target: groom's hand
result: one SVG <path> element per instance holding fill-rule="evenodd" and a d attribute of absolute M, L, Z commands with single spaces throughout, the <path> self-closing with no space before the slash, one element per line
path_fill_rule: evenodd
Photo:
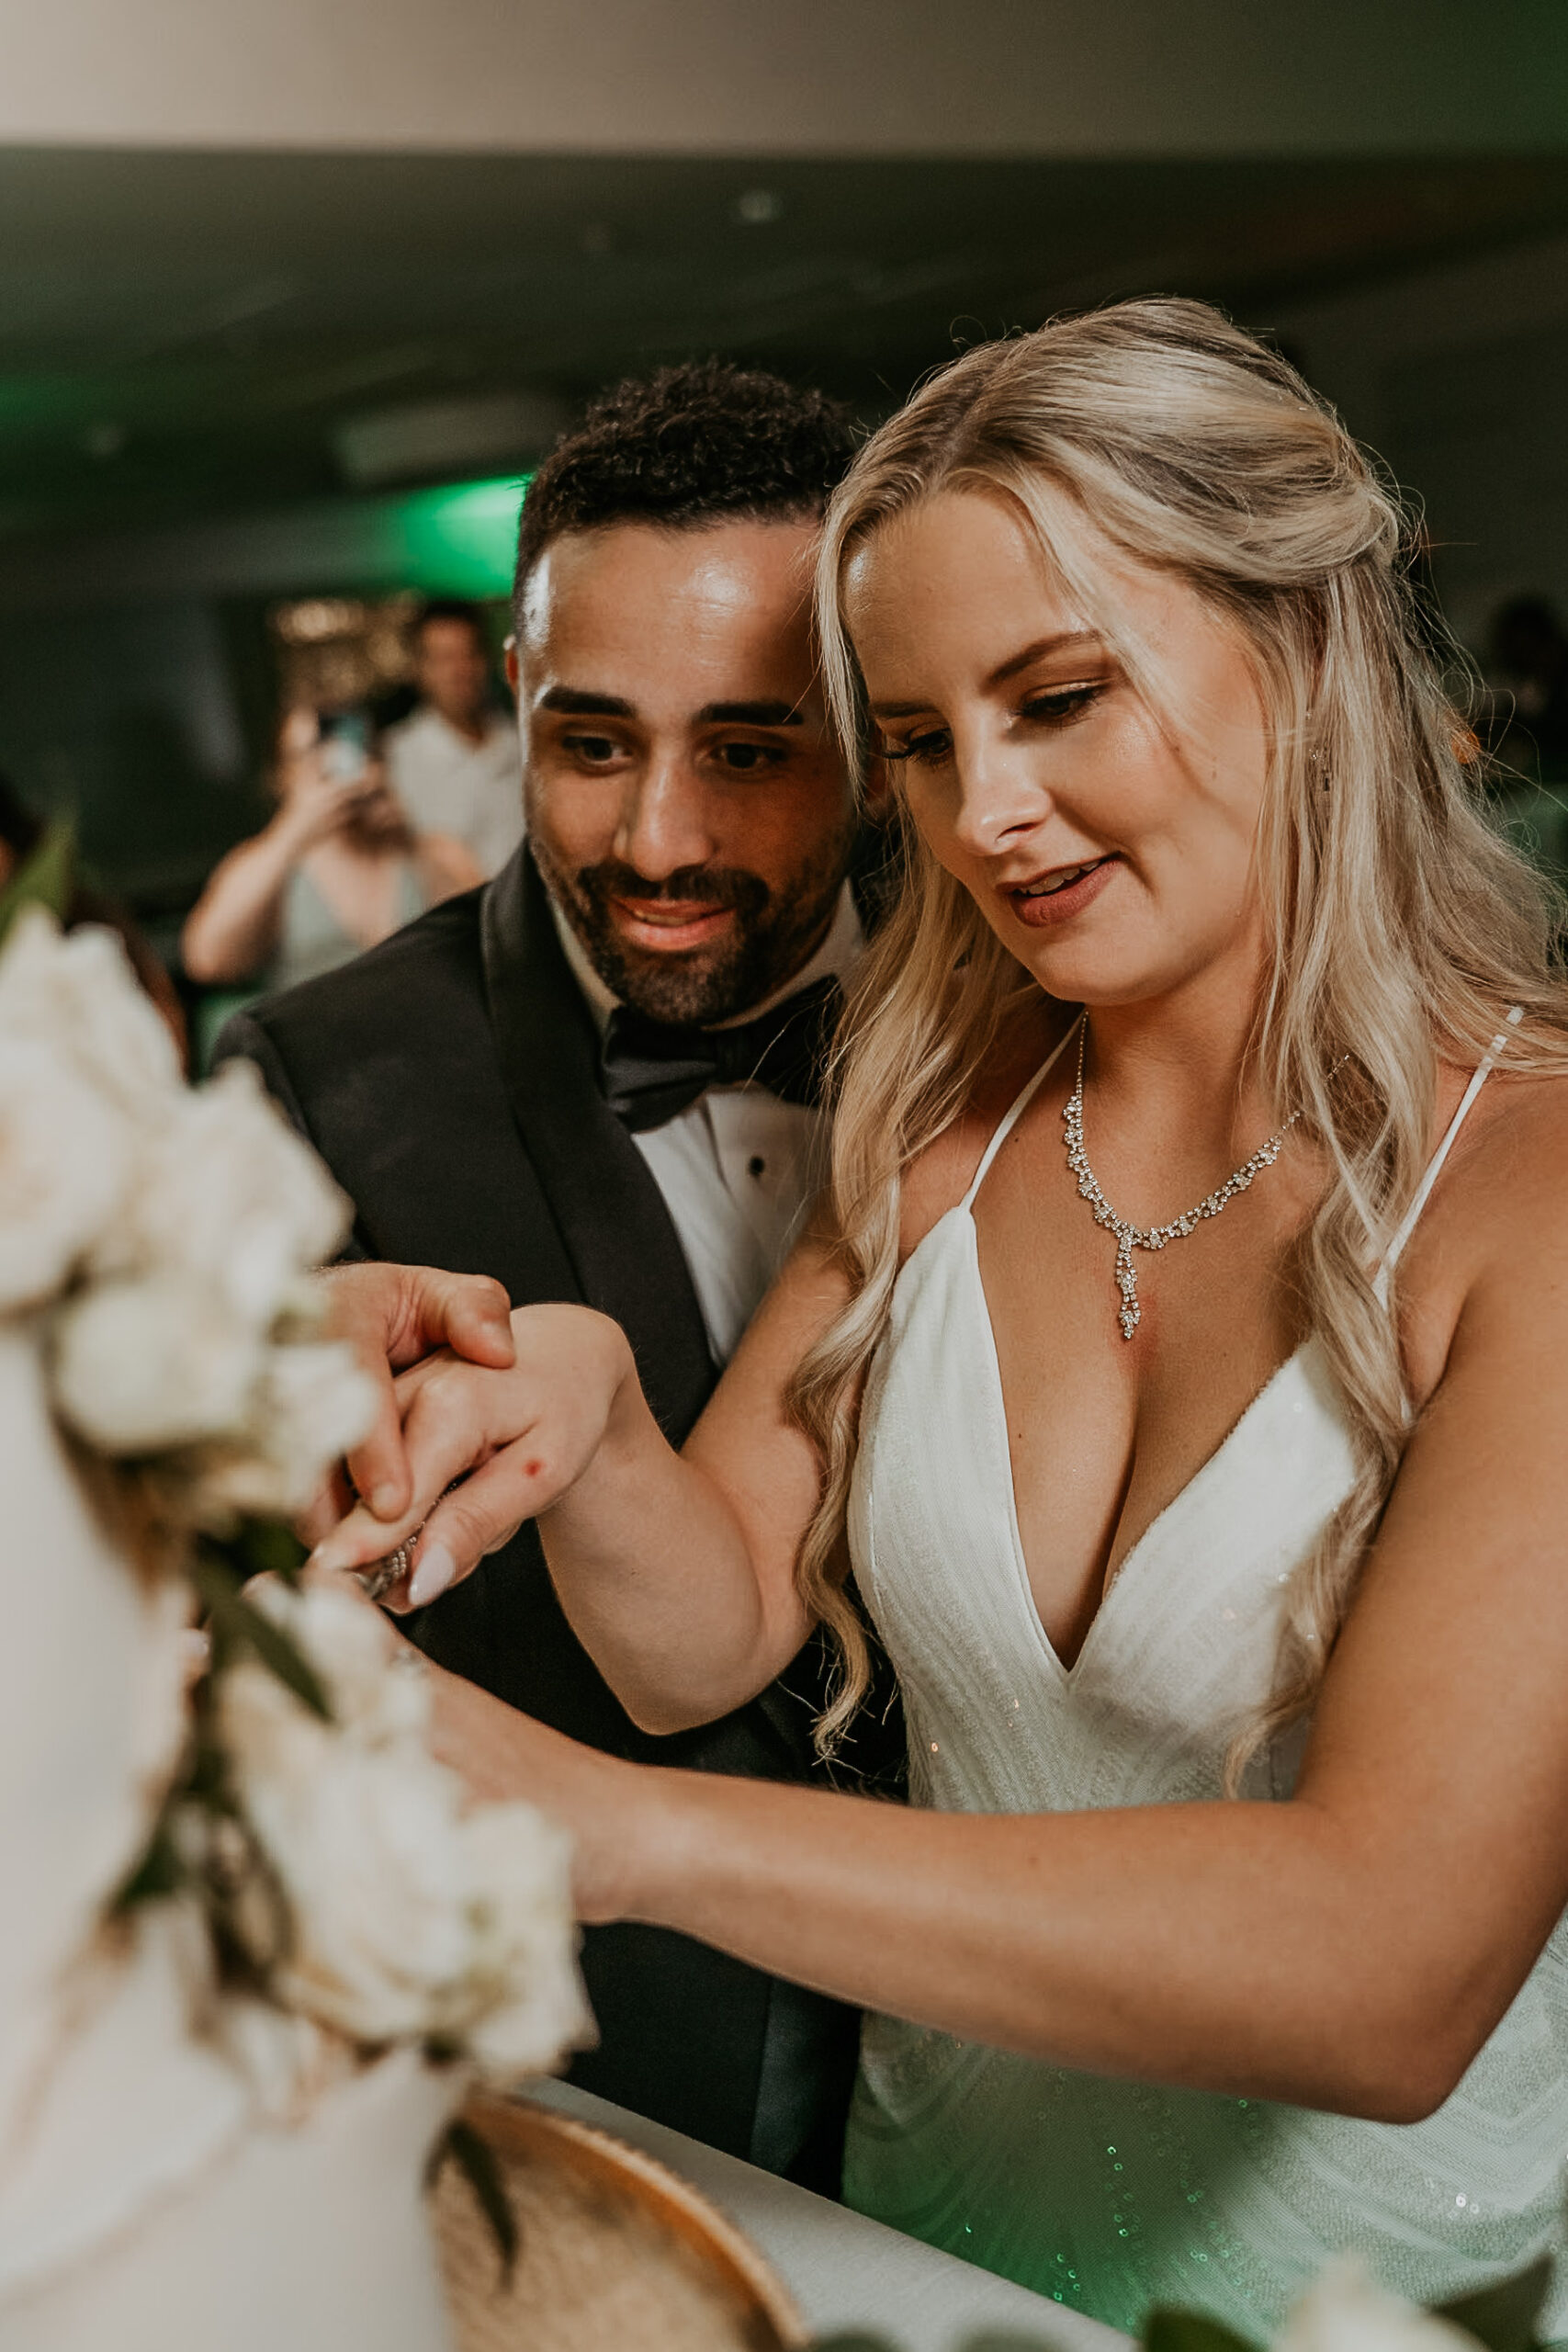
<path fill-rule="evenodd" d="M 486 1276 L 455 1274 L 436 1269 L 370 1262 L 328 1269 L 315 1279 L 326 1289 L 329 1329 L 351 1343 L 377 1389 L 377 1413 L 370 1430 L 346 1460 L 347 1479 L 325 1488 L 299 1525 L 304 1541 L 314 1543 L 340 1520 L 355 1494 L 364 1498 L 378 1520 L 396 1520 L 408 1509 L 412 1483 L 392 1375 L 443 1348 L 476 1364 L 506 1371 L 515 1356 L 508 1295 L 501 1283 Z"/>
<path fill-rule="evenodd" d="M 599 1455 L 620 1408 L 654 1432 L 626 1334 L 609 1317 L 580 1305 L 559 1302 L 519 1308 L 510 1319 L 515 1361 L 508 1367 L 481 1366 L 445 1350 L 423 1358 L 399 1377 L 395 1385 L 410 1490 L 405 1511 L 389 1519 L 360 1499 L 317 1542 L 310 1565 L 324 1572 L 358 1574 L 407 1546 L 412 1576 L 380 1598 L 394 1613 L 424 1607 L 512 1539 L 525 1520 L 537 1518 L 576 1489 Z"/>

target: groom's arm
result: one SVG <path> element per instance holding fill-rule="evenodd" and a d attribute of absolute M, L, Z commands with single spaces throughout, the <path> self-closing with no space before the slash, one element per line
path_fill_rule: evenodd
<path fill-rule="evenodd" d="M 245 1059 L 256 1066 L 267 1091 L 302 1138 L 314 1146 L 315 1141 L 284 1062 L 265 1027 L 247 1011 L 233 1014 L 220 1032 L 212 1057 L 213 1070 L 231 1060 Z"/>
<path fill-rule="evenodd" d="M 266 1091 L 302 1139 L 325 1161 L 280 1052 L 263 1023 L 247 1012 L 232 1015 L 219 1034 L 212 1057 L 213 1071 L 228 1061 L 247 1060 L 257 1068 Z M 371 1254 L 360 1238 L 356 1224 L 346 1238 L 339 1253 L 339 1264 L 367 1261 Z"/>

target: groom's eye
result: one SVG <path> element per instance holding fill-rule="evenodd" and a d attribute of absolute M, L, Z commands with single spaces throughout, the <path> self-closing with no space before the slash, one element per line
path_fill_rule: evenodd
<path fill-rule="evenodd" d="M 734 741 L 716 746 L 716 756 L 720 763 L 733 773 L 749 775 L 781 764 L 789 756 L 784 747 L 772 743 L 740 741 Z"/>
<path fill-rule="evenodd" d="M 609 764 L 619 753 L 622 747 L 615 740 L 602 735 L 574 734 L 561 737 L 562 747 L 584 763 L 591 766 Z"/>

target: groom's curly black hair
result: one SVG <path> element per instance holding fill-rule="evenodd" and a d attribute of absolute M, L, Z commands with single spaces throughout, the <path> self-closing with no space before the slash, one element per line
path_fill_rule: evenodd
<path fill-rule="evenodd" d="M 854 453 L 855 439 L 851 412 L 820 391 L 798 389 L 770 373 L 708 360 L 663 368 L 648 379 L 625 381 L 593 401 L 579 427 L 560 441 L 541 464 L 527 491 L 520 524 L 513 605 L 518 616 L 528 575 L 548 541 L 565 532 L 633 520 L 682 527 L 724 517 L 787 521 L 819 514 Z"/>

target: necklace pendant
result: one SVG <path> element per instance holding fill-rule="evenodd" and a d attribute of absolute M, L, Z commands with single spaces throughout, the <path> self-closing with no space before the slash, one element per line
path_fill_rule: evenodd
<path fill-rule="evenodd" d="M 1131 1340 L 1141 1321 L 1141 1305 L 1138 1298 L 1136 1274 L 1132 1257 L 1131 1245 L 1127 1239 L 1119 1238 L 1115 1278 L 1122 1302 L 1118 1311 L 1118 1318 L 1123 1340 Z"/>
<path fill-rule="evenodd" d="M 1144 1228 L 1129 1226 L 1116 1215 L 1106 1199 L 1089 1162 L 1084 1138 L 1083 1106 L 1088 1012 L 1079 1015 L 1077 1079 L 1063 1112 L 1066 1159 L 1081 1196 L 1089 1203 L 1097 1225 L 1114 1231 L 1118 1241 L 1114 1277 L 1121 1299 L 1117 1316 L 1123 1340 L 1132 1340 L 1142 1318 L 1132 1252 L 1134 1245 L 1149 1250 L 1162 1250 L 1173 1239 L 1189 1238 L 1201 1222 L 1217 1217 L 1237 1194 L 1248 1189 L 1257 1174 L 1276 1162 L 1284 1140 L 1302 1114 L 1299 1107 L 1251 1158 L 1203 1199 L 1166 1225 Z M 1341 1056 L 1328 1074 L 1334 1076 L 1348 1057 Z"/>

